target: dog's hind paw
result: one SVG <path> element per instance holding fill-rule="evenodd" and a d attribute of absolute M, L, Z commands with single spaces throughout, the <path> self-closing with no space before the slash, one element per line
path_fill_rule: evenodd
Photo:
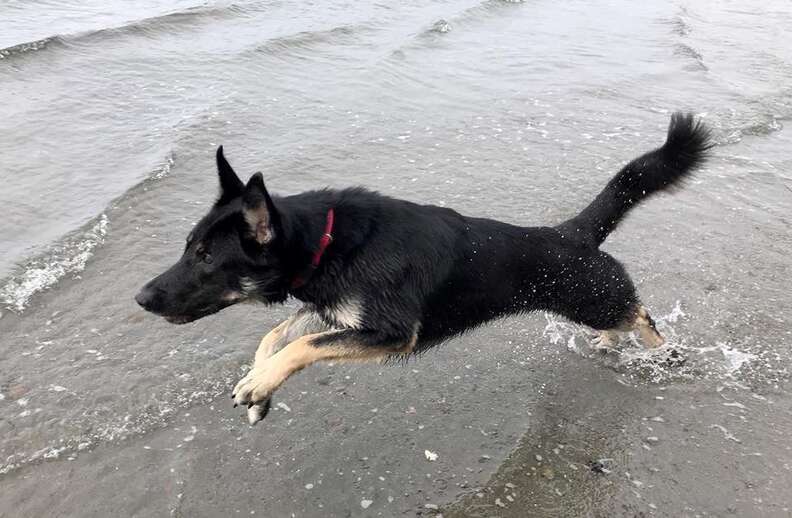
<path fill-rule="evenodd" d="M 685 355 L 675 348 L 670 348 L 664 360 L 665 365 L 669 367 L 677 367 L 682 365 L 687 362 L 687 358 Z"/>
<path fill-rule="evenodd" d="M 592 348 L 599 349 L 608 349 L 612 348 L 618 344 L 619 338 L 618 334 L 614 331 L 608 330 L 599 331 L 597 335 L 591 340 L 590 344 Z"/>

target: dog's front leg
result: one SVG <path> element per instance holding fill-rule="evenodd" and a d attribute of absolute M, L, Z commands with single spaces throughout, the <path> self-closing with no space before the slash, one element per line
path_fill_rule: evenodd
<path fill-rule="evenodd" d="M 294 315 L 277 326 L 266 335 L 262 340 L 255 354 L 254 363 L 254 367 L 268 358 L 277 352 L 290 342 L 294 341 L 303 336 L 332 330 L 333 328 L 326 324 L 311 306 L 304 306 Z"/>
<path fill-rule="evenodd" d="M 289 343 L 307 334 L 312 334 L 332 330 L 310 306 L 303 306 L 297 313 L 274 328 L 262 339 L 256 351 L 253 366 L 248 374 L 243 379 L 248 379 L 256 368 Z M 248 417 L 251 424 L 265 418 L 269 410 L 269 400 L 260 404 L 251 405 L 248 409 Z"/>
<path fill-rule="evenodd" d="M 290 324 L 296 317 L 296 315 L 282 322 L 263 337 L 256 351 L 254 359 L 254 366 L 262 362 L 271 356 L 285 345 L 285 332 Z"/>
<path fill-rule="evenodd" d="M 263 337 L 255 353 L 253 367 L 250 372 L 284 346 L 287 342 L 286 332 L 289 326 L 299 315 L 299 313 L 282 322 Z M 256 422 L 266 416 L 270 409 L 270 402 L 268 401 L 263 404 L 257 405 L 253 405 L 248 408 L 248 415 L 251 422 Z M 257 417 L 254 421 L 252 416 Z"/>
<path fill-rule="evenodd" d="M 281 384 L 293 374 L 318 361 L 327 360 L 364 361 L 381 360 L 394 355 L 405 355 L 411 353 L 417 340 L 417 333 L 403 337 L 390 337 L 377 332 L 346 329 L 322 332 L 303 336 L 291 342 L 273 355 L 256 364 L 249 374 L 238 383 L 233 394 L 235 404 L 247 404 L 249 409 L 248 416 L 250 423 L 254 424 L 265 416 L 257 410 L 269 408 L 270 397 Z"/>

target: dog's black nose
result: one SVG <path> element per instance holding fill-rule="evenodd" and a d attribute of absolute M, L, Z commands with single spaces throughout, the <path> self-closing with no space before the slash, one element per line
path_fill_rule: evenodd
<path fill-rule="evenodd" d="M 162 298 L 160 290 L 149 286 L 145 286 L 141 290 L 135 297 L 136 302 L 144 309 L 152 312 L 156 312 L 161 303 Z"/>

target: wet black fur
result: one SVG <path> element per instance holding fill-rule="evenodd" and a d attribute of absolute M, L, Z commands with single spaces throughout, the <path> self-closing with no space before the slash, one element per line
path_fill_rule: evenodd
<path fill-rule="evenodd" d="M 628 163 L 581 214 L 555 227 L 521 227 L 486 218 L 464 216 L 451 209 L 398 200 L 361 188 L 310 191 L 295 195 L 270 198 L 258 174 L 245 187 L 218 151 L 222 193 L 220 199 L 193 231 L 182 258 L 174 267 L 149 283 L 137 297 L 141 305 L 180 324 L 217 311 L 233 302 L 222 297 L 243 290 L 241 278 L 255 279 L 257 288 L 245 296 L 265 302 L 281 302 L 291 295 L 321 312 L 351 298 L 362 303 L 362 323 L 357 330 L 341 330 L 326 341 L 349 335 L 370 346 L 402 345 L 418 330 L 416 352 L 503 315 L 538 310 L 550 311 L 596 329 L 616 328 L 633 318 L 638 300 L 635 289 L 622 264 L 597 248 L 633 205 L 655 193 L 678 184 L 703 162 L 710 146 L 708 130 L 690 115 L 674 114 L 665 145 Z M 319 242 L 330 207 L 335 211 L 334 239 L 313 276 L 300 288 L 291 288 L 291 280 L 305 269 Z M 274 240 L 259 244 L 243 212 L 264 206 L 269 211 Z"/>

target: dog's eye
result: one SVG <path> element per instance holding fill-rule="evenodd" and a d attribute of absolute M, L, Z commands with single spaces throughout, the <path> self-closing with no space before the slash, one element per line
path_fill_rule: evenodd
<path fill-rule="evenodd" d="M 196 254 L 198 258 L 202 261 L 207 264 L 211 264 L 213 260 L 211 254 L 207 252 L 205 246 L 200 243 L 196 249 Z"/>

